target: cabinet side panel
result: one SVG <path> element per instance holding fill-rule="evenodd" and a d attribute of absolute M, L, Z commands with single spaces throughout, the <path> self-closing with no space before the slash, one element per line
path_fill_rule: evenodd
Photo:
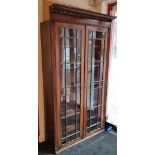
<path fill-rule="evenodd" d="M 40 21 L 38 24 L 38 116 L 39 114 L 38 119 L 38 123 L 39 135 L 38 142 L 40 143 L 44 141 L 45 141 L 45 125 L 44 110 L 44 102 L 43 87 L 43 77 L 42 64 L 42 60 L 41 45 L 41 41 L 40 26 Z"/>
<path fill-rule="evenodd" d="M 107 32 L 106 44 L 106 48 L 105 59 L 106 57 L 105 66 L 105 72 L 106 70 L 104 77 L 105 80 L 104 83 L 105 81 L 104 86 L 104 118 L 105 116 L 106 117 L 106 113 L 107 103 L 107 99 L 108 85 L 108 80 L 109 66 L 110 61 L 109 60 L 109 56 L 110 44 L 110 40 L 111 34 L 109 30 Z M 106 119 L 106 118 L 105 119 L 104 124 L 105 126 Z"/>
<path fill-rule="evenodd" d="M 43 74 L 43 78 L 44 94 L 45 112 L 45 122 L 46 130 L 45 128 L 46 136 L 46 140 L 48 140 L 50 142 L 52 151 L 54 151 L 55 145 L 55 140 L 54 123 L 54 110 L 53 93 L 53 86 L 52 82 L 53 78 L 52 73 L 52 65 L 51 58 L 52 60 L 51 51 L 51 39 L 50 37 L 51 25 L 49 21 L 41 23 L 41 36 L 42 52 L 42 56 Z"/>

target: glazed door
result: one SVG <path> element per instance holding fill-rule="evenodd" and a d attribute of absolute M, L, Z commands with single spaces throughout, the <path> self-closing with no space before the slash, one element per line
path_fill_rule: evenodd
<path fill-rule="evenodd" d="M 62 23 L 56 23 L 56 59 L 56 63 L 58 67 L 58 72 L 56 75 L 58 80 L 57 85 L 57 126 L 56 130 L 57 132 L 57 142 L 59 147 L 65 146 L 82 138 L 100 130 L 104 128 L 104 89 L 106 72 L 106 61 L 105 57 L 107 49 L 107 29 L 99 28 L 95 27 L 78 25 Z"/>
<path fill-rule="evenodd" d="M 88 26 L 86 28 L 86 46 L 85 67 L 85 92 L 84 113 L 84 128 L 85 136 L 90 135 L 90 134 L 95 132 L 104 128 L 104 121 L 105 123 L 104 116 L 104 112 L 105 108 L 104 101 L 104 91 L 106 72 L 106 59 L 105 59 L 107 51 L 107 38 L 108 36 L 107 29 Z"/>
<path fill-rule="evenodd" d="M 57 23 L 56 26 L 56 40 L 57 44 L 56 51 L 57 63 L 59 67 L 57 76 L 58 75 L 58 88 L 58 95 L 57 106 L 60 107 L 57 117 L 60 124 L 60 129 L 59 127 L 55 130 L 58 130 L 58 137 L 59 143 L 58 141 L 60 147 L 63 145 L 70 144 L 71 142 L 79 139 L 82 138 L 83 132 L 83 107 L 84 85 L 84 53 L 85 31 L 85 27 L 83 26 L 78 25 L 61 23 Z"/>

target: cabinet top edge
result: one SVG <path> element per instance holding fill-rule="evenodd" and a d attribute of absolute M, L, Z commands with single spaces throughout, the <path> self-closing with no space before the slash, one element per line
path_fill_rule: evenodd
<path fill-rule="evenodd" d="M 83 18 L 98 20 L 108 22 L 112 22 L 112 20 L 113 20 L 117 17 L 115 16 L 111 16 L 104 14 L 99 13 L 86 10 L 78 8 L 76 8 L 68 6 L 57 4 L 52 4 L 50 7 L 50 13 L 56 13 L 58 14 L 71 16 Z"/>

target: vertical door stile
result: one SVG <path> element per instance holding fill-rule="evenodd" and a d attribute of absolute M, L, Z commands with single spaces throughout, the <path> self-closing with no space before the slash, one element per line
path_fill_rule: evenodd
<path fill-rule="evenodd" d="M 55 82 L 56 84 L 56 108 L 57 106 L 56 111 L 57 115 L 56 116 L 57 120 L 56 118 L 56 126 L 58 130 L 56 130 L 56 136 L 57 136 L 56 140 L 56 144 L 59 149 L 61 146 L 61 133 L 60 131 L 61 127 L 60 118 L 61 120 L 60 115 L 60 90 L 59 92 L 60 88 L 60 75 L 59 70 L 60 66 L 59 62 L 60 60 L 59 56 L 59 52 L 58 52 L 60 48 L 59 47 L 60 42 L 59 37 L 59 33 L 58 26 L 59 25 L 55 24 L 55 33 L 54 33 L 56 36 L 55 35 L 56 39 L 55 39 L 57 43 L 54 45 L 56 46 L 55 55 L 56 60 L 54 61 L 56 61 L 55 64 L 57 73 L 57 77 Z"/>
<path fill-rule="evenodd" d="M 78 91 L 76 86 L 76 90 L 75 88 L 76 91 L 75 98 L 76 103 L 75 101 L 75 121 L 76 123 L 75 128 L 75 132 L 77 132 L 77 114 L 76 116 L 77 110 L 77 93 Z M 77 51 L 78 53 L 77 46 L 78 48 L 77 43 L 77 37 L 76 40 L 76 61 L 78 58 Z M 77 73 L 77 69 L 76 69 L 75 78 L 76 83 L 74 84 L 76 85 L 78 80 L 77 79 L 78 74 Z M 76 31 L 76 38 L 77 36 L 77 29 Z M 76 68 L 77 68 L 77 60 L 76 62 Z M 77 135 L 76 133 L 76 137 L 77 139 Z"/>
<path fill-rule="evenodd" d="M 66 39 L 65 32 L 66 31 L 64 28 L 64 35 L 63 33 L 64 37 L 63 39 L 64 43 L 64 46 L 63 51 L 64 49 L 64 54 L 65 60 L 64 61 L 65 65 L 63 66 L 65 66 L 65 70 L 64 74 L 65 74 L 64 78 L 65 86 L 65 94 L 64 92 L 65 98 L 64 96 L 65 99 L 65 137 L 67 137 L 67 119 L 66 118 L 67 114 L 66 113 L 67 113 L 67 109 L 66 98 L 66 42 L 65 37 Z M 67 138 L 65 138 L 66 143 L 67 142 Z"/>
<path fill-rule="evenodd" d="M 84 51 L 85 43 L 84 45 L 85 41 L 85 26 L 82 26 L 81 43 L 82 43 L 81 46 L 81 116 L 80 123 L 81 121 L 80 126 L 81 130 L 80 135 L 81 138 L 83 138 L 83 134 L 84 130 L 83 127 L 84 123 L 83 118 L 84 120 L 84 90 L 85 86 L 84 75 L 85 75 L 84 70 L 84 60 L 85 62 L 84 57 L 85 49 Z"/>
<path fill-rule="evenodd" d="M 85 50 L 83 56 L 85 61 L 84 62 L 84 66 L 85 64 L 84 71 L 85 72 L 84 76 L 85 74 L 84 79 L 84 112 L 83 123 L 84 121 L 83 126 L 83 132 L 84 130 L 83 134 L 83 137 L 86 137 L 86 133 L 87 119 L 87 84 L 88 86 L 87 81 L 87 79 L 88 75 L 87 77 L 88 73 L 87 75 L 88 69 L 87 71 L 88 65 L 88 58 L 87 60 L 88 56 L 88 30 L 86 25 L 85 27 L 85 44 L 86 42 L 85 46 Z"/>
<path fill-rule="evenodd" d="M 105 44 L 104 57 L 104 69 L 103 80 L 103 84 L 102 99 L 102 106 L 103 104 L 102 108 L 102 112 L 101 115 L 102 113 L 101 122 L 101 128 L 104 128 L 105 124 L 106 119 L 105 121 L 106 107 L 106 98 L 107 84 L 108 80 L 107 82 L 108 70 L 108 57 L 109 59 L 108 55 L 109 51 L 108 53 L 108 48 L 109 44 L 108 46 L 109 40 L 109 36 L 108 31 L 106 28 L 105 35 L 106 33 L 105 38 L 105 42 L 104 40 Z"/>

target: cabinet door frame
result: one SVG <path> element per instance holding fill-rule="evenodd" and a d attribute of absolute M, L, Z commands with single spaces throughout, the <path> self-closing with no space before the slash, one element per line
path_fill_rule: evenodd
<path fill-rule="evenodd" d="M 85 84 L 84 105 L 84 137 L 88 137 L 104 129 L 105 123 L 105 119 L 106 103 L 105 97 L 106 95 L 107 83 L 108 67 L 108 43 L 109 37 L 108 28 L 99 27 L 95 26 L 87 26 L 86 24 L 86 36 L 85 59 Z M 95 130 L 90 133 L 86 133 L 87 123 L 87 89 L 88 69 L 88 50 L 89 46 L 88 41 L 89 43 L 88 32 L 90 31 L 94 31 L 105 32 L 106 36 L 105 37 L 104 54 L 103 59 L 104 61 L 103 66 L 104 64 L 103 75 L 103 80 L 102 95 L 101 106 L 102 104 L 101 115 L 101 128 L 99 128 Z"/>
<path fill-rule="evenodd" d="M 61 132 L 61 120 L 60 113 L 61 113 L 60 106 L 61 102 L 60 104 L 60 58 L 59 60 L 60 56 L 59 54 L 60 50 L 60 46 L 59 31 L 61 27 L 74 29 L 78 29 L 82 30 L 82 35 L 81 52 L 81 103 L 80 120 L 80 138 L 84 137 L 83 136 L 83 111 L 84 93 L 84 52 L 85 32 L 85 26 L 83 25 L 72 24 L 66 23 L 56 22 L 55 25 L 55 32 L 56 36 L 55 43 L 56 48 L 55 50 L 56 66 L 57 74 L 56 72 L 57 77 L 56 86 L 56 92 L 57 96 L 56 105 L 56 124 L 55 124 L 57 132 L 56 139 L 58 147 L 59 148 L 65 147 L 71 145 L 71 143 L 75 143 L 77 140 L 73 141 L 75 142 L 70 142 L 66 144 L 62 145 L 61 138 L 62 137 Z"/>

